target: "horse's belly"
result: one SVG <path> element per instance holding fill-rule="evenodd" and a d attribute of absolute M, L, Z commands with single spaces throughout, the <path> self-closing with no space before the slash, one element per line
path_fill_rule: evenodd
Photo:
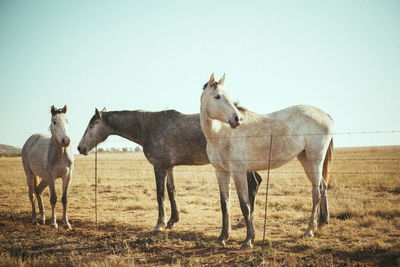
<path fill-rule="evenodd" d="M 39 166 L 33 166 L 35 167 L 31 167 L 31 169 L 35 175 L 39 177 L 44 179 L 48 179 L 49 178 L 49 174 L 47 170 L 43 167 Z"/>

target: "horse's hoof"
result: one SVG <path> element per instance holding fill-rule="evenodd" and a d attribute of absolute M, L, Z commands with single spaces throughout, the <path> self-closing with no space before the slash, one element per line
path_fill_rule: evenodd
<path fill-rule="evenodd" d="M 38 225 L 38 223 L 35 219 L 35 221 L 32 221 L 32 225 Z"/>
<path fill-rule="evenodd" d="M 167 228 L 168 229 L 172 229 L 174 225 L 174 223 L 170 221 L 167 223 L 166 229 Z"/>
<path fill-rule="evenodd" d="M 168 229 L 172 229 L 174 227 L 175 223 L 176 223 L 180 220 L 178 219 L 173 219 L 171 218 L 168 222 L 166 228 Z"/>
<path fill-rule="evenodd" d="M 157 233 L 163 232 L 166 225 L 163 221 L 162 223 L 157 223 L 157 224 L 152 232 L 153 234 L 154 235 L 159 234 Z"/>
<path fill-rule="evenodd" d="M 328 224 L 328 221 L 321 221 L 323 222 L 319 222 L 318 227 L 319 228 L 321 228 Z"/>
<path fill-rule="evenodd" d="M 226 246 L 226 240 L 223 238 L 219 237 L 216 241 L 217 244 L 224 246 Z"/>
<path fill-rule="evenodd" d="M 40 219 L 39 224 L 44 225 L 45 225 L 45 220 L 41 220 Z"/>
<path fill-rule="evenodd" d="M 308 237 L 312 238 L 313 236 L 314 238 L 314 235 L 312 231 L 311 230 L 307 230 L 303 235 L 303 237 L 307 238 Z"/>
<path fill-rule="evenodd" d="M 64 224 L 64 229 L 68 230 L 72 230 L 72 226 L 68 223 L 66 224 Z"/>
<path fill-rule="evenodd" d="M 58 224 L 56 223 L 54 223 L 49 226 L 52 228 L 58 229 Z"/>
<path fill-rule="evenodd" d="M 251 249 L 253 246 L 251 241 L 246 241 L 242 244 L 241 249 Z"/>
<path fill-rule="evenodd" d="M 157 235 L 164 231 L 164 227 L 157 227 L 157 226 L 153 229 L 152 234 L 153 235 Z"/>

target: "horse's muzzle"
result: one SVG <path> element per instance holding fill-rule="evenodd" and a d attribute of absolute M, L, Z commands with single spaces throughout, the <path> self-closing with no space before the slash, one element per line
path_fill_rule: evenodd
<path fill-rule="evenodd" d="M 230 126 L 235 129 L 236 128 L 240 125 L 242 121 L 242 117 L 235 116 L 234 119 L 234 121 L 230 120 L 229 121 Z"/>
<path fill-rule="evenodd" d="M 81 148 L 83 147 L 78 146 L 78 148 L 77 148 L 80 154 L 86 155 L 87 157 L 88 153 L 86 148 Z"/>
<path fill-rule="evenodd" d="M 62 138 L 61 142 L 62 140 L 62 146 L 64 147 L 68 147 L 70 143 L 70 139 L 67 137 L 63 138 Z"/>

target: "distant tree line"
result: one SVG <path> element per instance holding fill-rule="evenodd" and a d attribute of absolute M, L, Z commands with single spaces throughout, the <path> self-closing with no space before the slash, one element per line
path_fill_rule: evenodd
<path fill-rule="evenodd" d="M 137 146 L 133 149 L 134 148 L 125 148 L 127 147 L 121 148 L 114 148 L 116 147 L 106 149 L 104 148 L 100 148 L 99 147 L 98 152 L 133 152 L 131 151 L 137 152 L 141 152 L 142 150 L 143 149 L 139 146 Z"/>

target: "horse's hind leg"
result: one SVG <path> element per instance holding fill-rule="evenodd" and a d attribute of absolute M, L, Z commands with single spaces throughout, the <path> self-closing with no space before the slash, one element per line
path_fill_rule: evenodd
<path fill-rule="evenodd" d="M 318 226 L 321 227 L 327 224 L 328 224 L 329 218 L 329 213 L 327 197 L 327 185 L 324 179 L 322 179 L 320 186 L 321 197 L 320 208 L 320 218 Z"/>
<path fill-rule="evenodd" d="M 62 186 L 63 192 L 62 198 L 63 210 L 63 216 L 64 228 L 67 229 L 72 229 L 72 228 L 68 220 L 67 213 L 67 209 L 68 201 L 67 197 L 68 193 L 68 189 L 70 181 L 71 175 L 72 175 L 72 171 L 70 171 L 66 176 L 62 177 L 63 187 Z"/>
<path fill-rule="evenodd" d="M 314 236 L 314 232 L 317 227 L 317 217 L 322 195 L 321 192 L 320 186 L 323 179 L 322 176 L 322 166 L 323 162 L 320 156 L 316 155 L 310 156 L 304 151 L 299 154 L 298 158 L 303 167 L 305 171 L 307 176 L 312 184 L 312 195 L 313 203 L 311 216 L 308 228 L 304 235 L 310 237 Z M 311 160 L 307 159 L 310 158 Z"/>
<path fill-rule="evenodd" d="M 45 214 L 42 197 L 41 198 L 43 190 L 48 186 L 48 182 L 46 179 L 42 179 L 40 183 L 36 188 L 36 193 L 38 204 L 40 216 L 39 223 L 43 224 L 44 226 L 45 222 Z"/>
<path fill-rule="evenodd" d="M 171 228 L 173 227 L 175 223 L 179 221 L 179 214 L 175 198 L 176 194 L 175 188 L 174 181 L 173 167 L 170 167 L 167 172 L 167 187 L 168 195 L 170 200 L 171 208 L 171 215 L 170 219 L 167 224 L 167 228 Z"/>

